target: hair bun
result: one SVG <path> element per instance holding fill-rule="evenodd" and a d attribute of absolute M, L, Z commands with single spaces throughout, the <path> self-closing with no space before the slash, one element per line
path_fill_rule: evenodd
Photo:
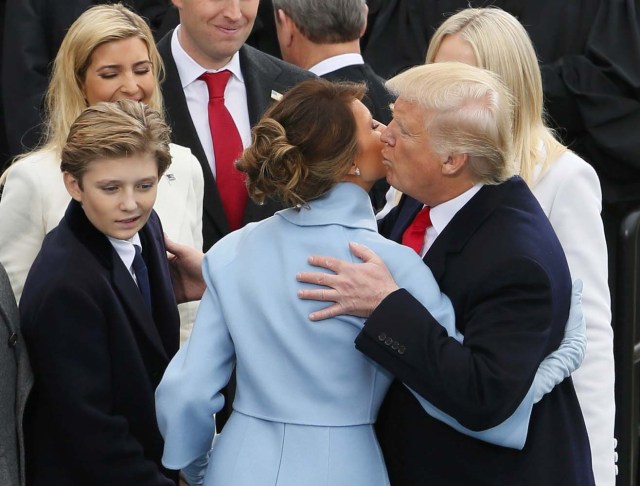
<path fill-rule="evenodd" d="M 290 205 L 297 205 L 306 202 L 294 191 L 300 180 L 306 176 L 306 167 L 304 158 L 299 148 L 289 142 L 285 128 L 276 119 L 265 117 L 252 130 L 253 144 L 245 150 L 241 158 L 236 164 L 237 169 L 247 174 L 249 195 L 258 203 L 263 203 L 266 197 L 275 197 Z"/>

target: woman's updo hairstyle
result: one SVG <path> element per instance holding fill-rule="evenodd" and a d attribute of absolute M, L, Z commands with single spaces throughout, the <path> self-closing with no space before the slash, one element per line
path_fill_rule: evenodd
<path fill-rule="evenodd" d="M 334 83 L 319 78 L 302 82 L 291 89 L 273 106 L 267 111 L 262 119 L 252 130 L 252 145 L 245 150 L 235 167 L 246 174 L 246 183 L 249 194 L 254 201 L 261 203 L 267 198 L 277 199 L 289 206 L 304 205 L 309 201 L 322 196 L 348 173 L 358 150 L 355 119 L 351 106 L 353 100 L 361 100 L 365 92 L 364 85 L 349 83 Z"/>

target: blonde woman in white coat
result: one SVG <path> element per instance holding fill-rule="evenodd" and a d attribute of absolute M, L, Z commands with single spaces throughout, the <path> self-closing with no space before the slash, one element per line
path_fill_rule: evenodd
<path fill-rule="evenodd" d="M 47 233 L 59 224 L 70 199 L 64 186 L 60 164 L 60 152 L 72 123 L 85 107 L 101 101 L 113 101 L 126 98 L 144 102 L 161 113 L 163 104 L 158 82 L 162 72 L 162 63 L 149 28 L 143 19 L 120 4 L 96 6 L 83 13 L 68 30 L 56 57 L 46 97 L 46 137 L 41 147 L 19 158 L 3 176 L 4 188 L 0 205 L 0 260 L 8 273 L 15 296 L 19 300 L 29 270 Z M 188 148 L 171 144 L 172 164 L 159 182 L 156 209 L 165 231 L 173 240 L 198 249 L 202 248 L 202 223 L 203 177 L 200 165 Z M 188 337 L 198 303 L 181 305 L 181 342 Z"/>
<path fill-rule="evenodd" d="M 541 76 L 537 58 L 530 39 L 522 25 L 511 15 L 498 8 L 470 8 L 461 11 L 447 19 L 432 36 L 426 58 L 426 63 L 456 61 L 488 69 L 501 77 L 515 98 L 515 109 L 513 122 L 517 161 L 520 167 L 519 174 L 526 181 L 548 217 L 563 247 L 573 279 L 580 279 L 584 282 L 583 303 L 587 334 L 587 351 L 582 365 L 572 376 L 589 435 L 595 480 L 598 486 L 615 486 L 615 456 L 614 427 L 615 417 L 613 331 L 611 325 L 610 295 L 607 280 L 607 250 L 601 216 L 601 188 L 595 169 L 559 142 L 543 121 L 543 96 Z M 383 214 L 396 204 L 399 194 L 392 189 L 387 195 L 388 203 Z"/>

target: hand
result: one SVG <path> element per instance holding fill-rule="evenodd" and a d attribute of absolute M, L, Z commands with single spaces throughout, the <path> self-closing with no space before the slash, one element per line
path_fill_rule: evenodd
<path fill-rule="evenodd" d="M 351 242 L 350 247 L 352 254 L 361 259 L 364 263 L 352 263 L 332 257 L 312 256 L 307 260 L 311 265 L 328 269 L 332 271 L 335 275 L 317 272 L 305 272 L 296 275 L 297 281 L 329 287 L 320 289 L 302 289 L 298 291 L 298 296 L 302 299 L 334 302 L 334 304 L 319 311 L 310 314 L 309 318 L 313 321 L 325 319 L 345 314 L 363 317 L 368 317 L 384 298 L 399 288 L 384 263 L 374 252 L 364 245 Z"/>
<path fill-rule="evenodd" d="M 178 303 L 182 303 L 201 299 L 206 287 L 202 274 L 202 265 L 203 253 L 189 246 L 173 242 L 165 233 L 164 238 L 175 297 Z"/>

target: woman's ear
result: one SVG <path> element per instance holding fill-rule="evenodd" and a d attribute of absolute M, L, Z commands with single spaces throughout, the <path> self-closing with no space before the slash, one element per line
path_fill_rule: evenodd
<path fill-rule="evenodd" d="M 68 192 L 73 199 L 79 202 L 82 202 L 82 190 L 80 181 L 68 172 L 65 171 L 63 174 L 63 178 L 65 186 Z"/>
<path fill-rule="evenodd" d="M 442 171 L 443 175 L 448 176 L 456 175 L 460 173 L 466 165 L 468 158 L 468 154 L 462 153 L 460 154 L 450 154 L 447 159 L 443 162 L 442 167 Z"/>

